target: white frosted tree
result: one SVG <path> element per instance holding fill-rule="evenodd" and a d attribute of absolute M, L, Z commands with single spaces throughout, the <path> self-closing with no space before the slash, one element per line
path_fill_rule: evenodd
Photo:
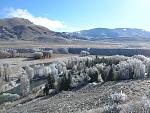
<path fill-rule="evenodd" d="M 30 81 L 27 74 L 24 72 L 22 72 L 22 74 L 20 78 L 20 92 L 22 96 L 27 96 L 29 94 L 30 90 Z"/>
<path fill-rule="evenodd" d="M 0 78 L 2 78 L 3 80 L 4 74 L 4 69 L 3 65 L 0 65 Z"/>
<path fill-rule="evenodd" d="M 4 77 L 6 82 L 8 82 L 10 78 L 11 74 L 11 68 L 9 64 L 3 64 L 4 72 Z"/>
<path fill-rule="evenodd" d="M 146 66 L 147 72 L 147 77 L 150 77 L 150 61 L 149 59 Z"/>
<path fill-rule="evenodd" d="M 45 69 L 44 64 L 42 64 L 41 66 L 40 64 L 39 71 L 39 77 L 44 76 L 44 67 Z"/>
<path fill-rule="evenodd" d="M 133 60 L 133 58 L 126 61 L 130 64 L 131 67 L 132 65 L 133 71 L 134 75 L 133 73 L 133 78 L 137 79 L 141 78 L 145 78 L 145 66 L 142 62 L 142 61 L 139 60 L 134 58 Z"/>
<path fill-rule="evenodd" d="M 132 69 L 129 63 L 125 61 L 121 61 L 121 63 L 120 61 L 116 68 L 118 68 L 119 72 L 118 70 L 118 75 L 116 74 L 114 74 L 118 77 L 114 77 L 115 79 L 119 78 L 117 79 L 123 80 L 127 80 L 132 78 L 132 74 L 131 76 Z M 117 73 L 117 72 L 116 71 L 116 73 Z"/>
<path fill-rule="evenodd" d="M 51 68 L 49 66 L 45 66 L 44 69 L 44 73 L 43 71 L 44 75 L 44 76 L 48 76 L 51 72 Z"/>
<path fill-rule="evenodd" d="M 40 65 L 35 65 L 33 69 L 34 69 L 34 76 L 37 77 L 39 76 L 39 73 Z"/>
<path fill-rule="evenodd" d="M 25 70 L 30 80 L 32 80 L 34 76 L 34 72 L 33 68 L 32 68 L 29 66 L 25 66 Z"/>
<path fill-rule="evenodd" d="M 54 64 L 50 64 L 49 66 L 51 70 L 51 75 L 55 77 L 56 79 L 58 76 L 58 69 L 56 69 L 56 63 L 52 63 Z"/>

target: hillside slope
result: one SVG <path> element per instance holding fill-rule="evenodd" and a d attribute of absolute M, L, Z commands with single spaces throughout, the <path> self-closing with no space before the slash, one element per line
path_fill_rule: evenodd
<path fill-rule="evenodd" d="M 52 42 L 50 41 L 55 42 L 64 42 L 68 40 L 69 39 L 71 39 L 70 35 L 68 35 L 65 33 L 61 33 L 52 31 L 42 26 L 36 25 L 29 21 L 29 20 L 21 18 L 8 18 L 4 19 L 0 19 L 0 40 L 7 41 L 11 40 L 15 41 L 19 40 L 30 41 L 37 41 L 48 42 L 46 41 Z"/>
<path fill-rule="evenodd" d="M 74 36 L 85 37 L 90 40 L 100 40 L 104 39 L 109 40 L 107 39 L 117 40 L 115 41 L 120 40 L 130 40 L 128 41 L 132 40 L 136 41 L 137 40 L 145 40 L 150 39 L 150 32 L 146 31 L 142 29 L 130 28 L 118 28 L 114 29 L 102 28 L 93 28 L 95 29 L 85 30 L 84 30 L 76 32 L 70 33 Z"/>
<path fill-rule="evenodd" d="M 50 97 L 44 97 L 38 98 L 26 103 L 15 106 L 13 105 L 20 103 L 20 101 L 17 101 L 12 103 L 8 106 L 5 105 L 6 109 L 8 113 L 20 113 L 26 111 L 30 113 L 79 113 L 82 111 L 86 110 L 86 112 L 84 113 L 87 113 L 87 110 L 90 110 L 100 108 L 104 108 L 105 105 L 109 104 L 110 100 L 110 96 L 115 92 L 118 92 L 123 91 L 128 97 L 128 101 L 125 103 L 127 104 L 131 102 L 138 101 L 139 99 L 140 101 L 144 94 L 145 95 L 149 95 L 150 91 L 149 92 L 150 84 L 150 80 L 131 80 L 127 81 L 123 81 L 117 82 L 110 81 L 112 82 L 107 82 L 103 84 L 90 84 L 78 90 L 72 91 L 64 91 L 54 96 Z M 101 113 L 100 111 L 98 112 L 88 112 L 91 113 Z M 15 107 L 10 107 L 13 106 Z"/>

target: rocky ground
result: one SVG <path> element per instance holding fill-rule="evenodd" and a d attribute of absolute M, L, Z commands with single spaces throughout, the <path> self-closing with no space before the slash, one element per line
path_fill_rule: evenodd
<path fill-rule="evenodd" d="M 60 93 L 50 97 L 51 96 L 45 97 L 41 97 L 34 99 L 33 99 L 30 94 L 30 97 L 25 97 L 24 99 L 20 100 L 10 103 L 6 103 L 0 106 L 1 108 L 2 113 L 77 113 L 83 112 L 85 113 L 89 112 L 90 113 L 101 113 L 100 109 L 103 109 L 104 106 L 110 103 L 110 95 L 115 92 L 118 92 L 123 91 L 128 97 L 126 104 L 139 100 L 144 96 L 148 96 L 146 97 L 149 98 L 150 90 L 150 80 L 127 80 L 129 81 L 124 81 L 114 82 L 112 81 L 101 84 L 91 83 L 77 90 L 65 91 L 60 92 Z M 99 109 L 95 112 L 92 112 L 96 109 Z"/>

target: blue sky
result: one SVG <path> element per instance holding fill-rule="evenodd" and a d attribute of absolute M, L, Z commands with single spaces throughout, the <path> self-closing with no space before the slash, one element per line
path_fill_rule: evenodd
<path fill-rule="evenodd" d="M 0 3 L 0 11 L 1 9 L 0 16 L 1 18 L 12 17 L 20 17 L 29 19 L 31 21 L 36 24 L 45 26 L 52 30 L 57 31 L 76 31 L 84 29 L 88 29 L 97 27 L 114 28 L 139 28 L 143 29 L 148 30 L 150 31 L 150 0 L 1 0 Z"/>

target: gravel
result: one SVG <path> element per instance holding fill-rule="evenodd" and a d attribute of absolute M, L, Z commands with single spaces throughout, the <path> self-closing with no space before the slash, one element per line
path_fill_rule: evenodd
<path fill-rule="evenodd" d="M 144 95 L 147 95 L 147 97 L 150 93 L 150 80 L 127 80 L 129 81 L 112 82 L 114 81 L 107 82 L 103 84 L 91 83 L 82 88 L 78 90 L 64 91 L 60 92 L 60 93 L 53 96 L 41 97 L 34 99 L 28 102 L 28 100 L 26 103 L 20 104 L 17 101 L 13 102 L 8 106 L 7 107 L 6 103 L 3 105 L 1 105 L 1 107 L 4 106 L 5 104 L 6 113 L 73 113 L 87 111 L 93 109 L 101 108 L 110 103 L 110 94 L 117 92 L 123 91 L 128 97 L 128 101 L 135 101 L 139 99 Z M 14 104 L 17 103 L 17 105 Z"/>

